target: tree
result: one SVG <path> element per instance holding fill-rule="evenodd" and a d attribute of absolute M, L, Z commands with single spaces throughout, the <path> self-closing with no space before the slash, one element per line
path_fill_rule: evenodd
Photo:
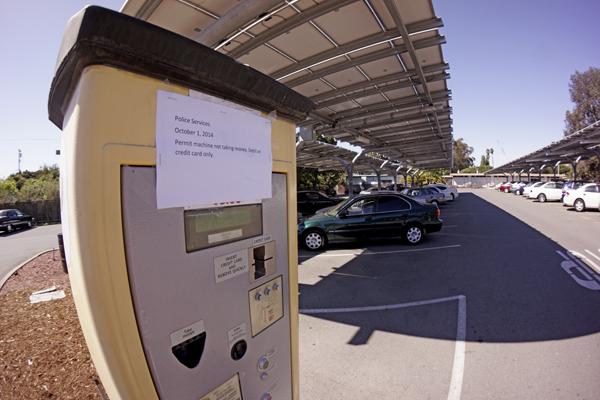
<path fill-rule="evenodd" d="M 459 138 L 453 142 L 453 170 L 456 171 L 464 169 L 474 165 L 475 158 L 471 155 L 474 151 L 474 148 L 465 143 L 463 139 Z"/>
<path fill-rule="evenodd" d="M 582 73 L 577 71 L 571 76 L 569 86 L 569 91 L 571 99 L 574 104 L 574 110 L 565 112 L 565 127 L 564 134 L 568 135 L 593 123 L 600 120 L 600 68 L 591 67 L 586 71 Z M 600 159 L 597 157 L 591 157 L 590 159 L 580 162 L 577 167 L 578 179 L 582 179 L 592 181 L 600 178 Z"/>
<path fill-rule="evenodd" d="M 600 120 L 600 68 L 591 67 L 586 71 L 582 73 L 577 71 L 570 77 L 569 90 L 571 99 L 575 106 L 572 111 L 566 111 L 565 120 L 566 124 L 564 134 L 567 135 L 572 133 Z"/>
<path fill-rule="evenodd" d="M 13 203 L 17 200 L 18 196 L 18 191 L 16 183 L 13 179 L 6 179 L 4 180 L 0 180 L 0 203 Z"/>
<path fill-rule="evenodd" d="M 59 197 L 59 170 L 57 166 L 44 166 L 36 171 L 25 171 L 16 173 L 3 180 L 0 180 L 0 203 L 13 203 L 17 201 L 25 201 L 50 200 Z"/>

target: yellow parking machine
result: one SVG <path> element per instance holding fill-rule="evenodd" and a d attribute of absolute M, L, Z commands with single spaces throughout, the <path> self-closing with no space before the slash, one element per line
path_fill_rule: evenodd
<path fill-rule="evenodd" d="M 261 400 L 298 398 L 298 337 L 295 144 L 295 122 L 304 119 L 313 106 L 309 100 L 268 77 L 202 45 L 151 24 L 103 8 L 89 6 L 71 19 L 66 29 L 49 98 L 50 120 L 63 130 L 61 189 L 63 234 L 73 294 L 84 335 L 104 387 L 111 399 Z"/>

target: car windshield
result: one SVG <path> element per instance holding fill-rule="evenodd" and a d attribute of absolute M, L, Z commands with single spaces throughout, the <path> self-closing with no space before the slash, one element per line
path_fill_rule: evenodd
<path fill-rule="evenodd" d="M 329 208 L 323 211 L 322 209 L 322 213 L 324 214 L 333 215 L 338 213 L 340 209 L 349 203 L 352 199 L 352 197 L 341 202 L 336 205 Z"/>

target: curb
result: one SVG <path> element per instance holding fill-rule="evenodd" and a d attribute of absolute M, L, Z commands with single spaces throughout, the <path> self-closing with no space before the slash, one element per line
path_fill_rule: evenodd
<path fill-rule="evenodd" d="M 58 248 L 53 248 L 51 249 L 45 250 L 40 252 L 21 263 L 15 267 L 6 274 L 6 276 L 1 279 L 0 280 L 0 291 L 4 285 L 9 278 L 18 270 L 26 264 L 30 262 L 36 258 L 44 254 L 49 252 L 58 250 Z"/>

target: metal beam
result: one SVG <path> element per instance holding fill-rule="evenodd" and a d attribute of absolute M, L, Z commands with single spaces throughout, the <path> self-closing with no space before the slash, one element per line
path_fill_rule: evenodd
<path fill-rule="evenodd" d="M 439 136 L 430 122 L 424 122 L 420 123 L 416 123 L 405 125 L 400 125 L 375 131 L 371 130 L 369 132 L 372 136 L 389 139 L 390 137 L 393 142 L 396 138 L 404 138 L 402 137 L 412 136 L 430 133 L 436 135 L 439 139 Z M 445 119 L 441 121 L 442 133 L 447 135 L 451 135 L 452 119 Z"/>
<path fill-rule="evenodd" d="M 417 57 L 416 52 L 411 40 L 406 26 L 403 21 L 394 1 L 392 0 L 384 0 L 385 4 L 393 19 L 398 29 L 401 33 L 405 44 L 407 48 L 415 69 L 418 73 L 419 79 L 420 77 L 421 86 L 429 102 L 429 105 L 433 105 L 432 98 L 419 60 Z M 438 118 L 437 112 L 433 111 L 433 115 L 436 123 L 438 133 L 441 135 L 441 130 Z"/>
<path fill-rule="evenodd" d="M 320 109 L 321 108 L 330 107 L 334 105 L 339 104 L 369 96 L 392 90 L 400 89 L 413 86 L 409 81 L 405 81 L 399 83 L 367 89 L 344 96 L 334 98 L 317 104 L 316 107 Z M 420 97 L 413 95 L 403 97 L 386 102 L 377 104 L 388 104 L 411 101 L 410 103 L 415 105 L 423 105 L 424 101 L 420 99 Z M 449 100 L 452 93 L 450 90 L 441 90 L 432 93 L 433 99 L 433 103 L 447 102 Z M 437 81 L 446 79 L 450 76 L 445 74 L 436 76 L 435 78 L 428 81 L 429 82 Z M 352 110 L 345 111 L 342 113 L 348 113 Z M 369 105 L 374 107 L 374 104 Z"/>
<path fill-rule="evenodd" d="M 377 106 L 367 106 L 363 108 L 355 108 L 353 113 L 346 113 L 347 116 L 343 117 L 338 117 L 339 114 L 331 114 L 331 117 L 335 120 L 337 125 L 342 126 L 349 126 L 359 121 L 365 122 L 380 119 L 386 115 L 390 116 L 401 116 L 402 114 L 415 113 L 420 113 L 424 115 L 437 111 L 441 112 L 452 111 L 445 101 L 436 102 L 435 108 L 421 105 L 414 105 L 409 107 L 403 106 L 398 106 L 396 102 L 390 100 L 386 106 L 385 103 L 377 103 Z"/>
<path fill-rule="evenodd" d="M 214 47 L 220 43 L 227 40 L 227 36 L 231 34 L 259 16 L 282 2 L 279 0 L 245 0 L 240 2 L 215 21 L 192 38 L 192 39 L 209 47 Z"/>
<path fill-rule="evenodd" d="M 399 80 L 406 79 L 417 76 L 415 69 L 402 72 L 397 72 L 368 80 L 356 83 L 310 97 L 311 100 L 316 103 L 356 91 L 376 85 L 382 85 Z M 424 74 L 432 74 L 442 72 L 448 69 L 449 65 L 445 63 L 432 65 L 424 67 Z"/>
<path fill-rule="evenodd" d="M 440 137 L 434 132 L 430 122 L 427 122 L 422 124 L 408 125 L 405 128 L 399 127 L 388 128 L 375 131 L 370 131 L 371 136 L 383 139 L 391 143 L 393 143 L 399 140 L 403 140 L 407 137 L 413 137 L 417 136 L 419 137 L 423 134 L 430 133 L 435 135 L 438 139 Z M 446 134 L 451 134 L 450 121 L 450 119 L 444 126 L 443 132 Z"/>
<path fill-rule="evenodd" d="M 281 35 L 311 20 L 356 1 L 357 0 L 330 0 L 314 6 L 291 17 L 268 29 L 243 43 L 228 53 L 229 56 L 236 59 L 241 57 L 256 48 Z"/>
<path fill-rule="evenodd" d="M 357 115 L 365 110 L 366 111 L 372 111 L 389 107 L 393 109 L 408 109 L 422 106 L 423 102 L 414 96 L 409 96 L 396 99 L 392 99 L 385 101 L 368 105 L 361 107 L 357 107 L 334 113 L 328 115 L 331 119 L 336 120 L 350 116 Z M 451 92 L 450 90 L 443 90 L 431 93 L 434 99 L 434 103 L 445 103 L 449 101 Z M 343 100 L 347 102 L 347 99 Z"/>
<path fill-rule="evenodd" d="M 337 63 L 328 67 L 325 67 L 302 76 L 285 82 L 286 85 L 290 87 L 294 87 L 334 73 L 370 62 L 405 52 L 408 51 L 404 45 L 397 45 L 396 47 L 380 50 Z M 445 37 L 439 35 L 434 37 L 419 40 L 414 42 L 414 46 L 417 48 L 425 48 L 440 45 L 446 42 Z M 289 66 L 290 70 L 294 66 Z"/>
<path fill-rule="evenodd" d="M 317 129 L 317 132 L 324 135 L 327 135 L 340 130 L 345 130 L 349 128 L 357 129 L 361 130 L 366 129 L 370 129 L 387 125 L 396 124 L 417 120 L 424 119 L 432 112 L 416 112 L 416 113 L 400 115 L 384 118 L 376 118 L 372 119 L 368 118 L 363 122 L 359 121 L 359 123 L 351 122 L 338 127 L 322 129 Z M 438 112 L 442 116 L 451 116 L 451 109 L 446 108 Z"/>

